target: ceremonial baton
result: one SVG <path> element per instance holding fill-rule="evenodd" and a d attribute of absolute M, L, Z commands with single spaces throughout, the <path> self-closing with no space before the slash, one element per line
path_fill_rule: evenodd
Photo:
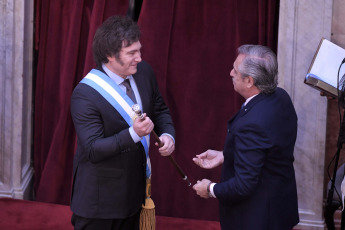
<path fill-rule="evenodd" d="M 191 182 L 189 181 L 187 176 L 186 175 L 182 170 L 175 160 L 172 156 L 173 155 L 169 155 L 168 157 L 171 162 L 175 167 L 178 171 L 184 181 L 185 180 L 188 184 L 188 186 L 191 186 Z M 132 107 L 132 109 L 140 119 L 144 119 L 144 118 L 139 105 L 138 104 L 134 104 Z M 160 148 L 163 144 L 153 129 L 151 133 L 155 139 L 158 144 L 158 145 Z"/>

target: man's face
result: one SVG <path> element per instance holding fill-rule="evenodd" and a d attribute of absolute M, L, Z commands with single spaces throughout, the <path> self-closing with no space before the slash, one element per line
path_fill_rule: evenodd
<path fill-rule="evenodd" d="M 126 78 L 127 76 L 135 74 L 137 71 L 137 64 L 142 61 L 141 56 L 140 48 L 141 50 L 141 45 L 140 41 L 139 41 L 132 43 L 130 46 L 126 47 L 122 46 L 122 48 L 120 52 L 119 53 L 119 58 L 114 57 L 116 56 L 108 57 L 109 62 L 105 64 L 111 71 L 123 78 Z"/>
<path fill-rule="evenodd" d="M 234 90 L 243 96 L 245 94 L 243 94 L 247 89 L 247 79 L 242 77 L 242 75 L 239 71 L 239 67 L 243 60 L 245 56 L 242 54 L 240 54 L 236 59 L 233 65 L 233 69 L 231 70 L 230 75 L 232 78 L 233 83 L 234 87 Z"/>

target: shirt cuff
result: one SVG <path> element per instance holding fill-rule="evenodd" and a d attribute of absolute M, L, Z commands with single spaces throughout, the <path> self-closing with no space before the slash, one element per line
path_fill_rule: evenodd
<path fill-rule="evenodd" d="M 175 145 L 175 140 L 173 136 L 167 133 L 163 133 L 161 136 L 165 135 L 171 137 Z"/>
<path fill-rule="evenodd" d="M 217 184 L 215 183 L 211 183 L 210 188 L 210 192 L 212 197 L 215 198 L 216 198 L 215 193 L 214 195 L 214 190 L 213 190 L 215 185 Z"/>
<path fill-rule="evenodd" d="M 129 129 L 129 132 L 134 142 L 136 143 L 140 142 L 142 138 L 135 132 L 133 127 L 132 125 Z"/>

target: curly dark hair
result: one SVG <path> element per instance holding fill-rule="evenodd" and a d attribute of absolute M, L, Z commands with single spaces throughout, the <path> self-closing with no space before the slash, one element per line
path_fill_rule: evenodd
<path fill-rule="evenodd" d="M 130 18 L 126 16 L 112 16 L 107 19 L 97 30 L 94 37 L 92 46 L 93 50 L 93 56 L 97 66 L 101 66 L 103 63 L 107 63 L 108 61 L 107 57 L 114 56 L 119 59 L 119 53 L 122 47 L 127 47 L 135 42 L 139 41 L 140 35 L 140 30 L 137 24 Z"/>

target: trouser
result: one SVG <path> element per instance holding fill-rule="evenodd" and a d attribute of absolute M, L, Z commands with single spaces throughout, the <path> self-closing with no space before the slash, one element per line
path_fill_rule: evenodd
<path fill-rule="evenodd" d="M 140 213 L 140 209 L 136 214 L 130 217 L 123 219 L 103 219 L 85 218 L 77 215 L 73 213 L 72 217 L 71 222 L 74 227 L 74 230 L 139 230 Z"/>

